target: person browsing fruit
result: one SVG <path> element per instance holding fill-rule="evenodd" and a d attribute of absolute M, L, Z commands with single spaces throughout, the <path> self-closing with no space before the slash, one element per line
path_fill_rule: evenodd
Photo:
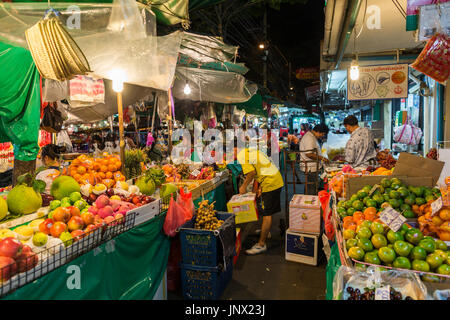
<path fill-rule="evenodd" d="M 236 158 L 241 165 L 245 180 L 239 189 L 239 193 L 243 194 L 247 193 L 247 187 L 255 180 L 259 183 L 261 190 L 261 209 L 259 211 L 263 218 L 260 237 L 258 242 L 250 249 L 245 252 L 250 255 L 260 254 L 267 251 L 266 241 L 272 224 L 272 215 L 281 211 L 281 191 L 284 185 L 281 174 L 277 168 L 267 155 L 255 148 L 247 148 L 241 149 Z"/>
<path fill-rule="evenodd" d="M 351 135 L 351 136 L 346 145 L 345 150 L 345 160 L 350 164 L 355 167 L 362 166 L 360 165 L 366 166 L 370 165 L 375 164 L 376 153 L 374 143 L 374 137 L 372 132 L 367 128 L 363 128 L 359 127 L 357 118 L 351 114 L 344 119 L 344 124 L 345 128 Z"/>

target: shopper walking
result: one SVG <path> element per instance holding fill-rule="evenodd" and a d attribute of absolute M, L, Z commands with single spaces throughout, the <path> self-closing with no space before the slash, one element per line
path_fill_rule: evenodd
<path fill-rule="evenodd" d="M 239 152 L 237 157 L 238 161 L 241 165 L 245 180 L 239 189 L 239 193 L 243 194 L 247 193 L 247 187 L 255 180 L 258 182 L 261 189 L 261 209 L 259 212 L 263 218 L 259 241 L 250 249 L 245 251 L 248 255 L 255 255 L 267 251 L 266 241 L 272 224 L 272 215 L 281 211 L 281 190 L 284 185 L 282 177 L 278 169 L 269 158 L 262 152 L 254 148 L 247 148 Z"/>

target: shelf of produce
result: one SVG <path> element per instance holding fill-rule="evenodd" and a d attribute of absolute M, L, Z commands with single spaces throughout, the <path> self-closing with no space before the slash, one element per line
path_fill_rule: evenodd
<path fill-rule="evenodd" d="M 6 222 L 0 223 L 0 230 L 2 229 L 6 229 L 13 228 L 20 225 L 30 222 L 36 219 L 43 218 L 47 215 L 49 211 L 49 207 L 44 207 L 40 209 L 35 213 L 30 214 L 19 217 L 15 219 L 10 220 Z"/>

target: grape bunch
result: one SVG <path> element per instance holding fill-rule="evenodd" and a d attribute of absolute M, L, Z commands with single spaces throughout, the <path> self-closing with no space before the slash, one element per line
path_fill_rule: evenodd
<path fill-rule="evenodd" d="M 355 288 L 349 286 L 346 291 L 351 296 L 346 300 L 375 300 L 375 291 L 376 290 L 372 289 L 365 288 L 365 292 L 363 293 L 358 289 L 353 289 Z M 403 299 L 402 294 L 398 291 L 391 287 L 390 290 L 390 300 L 403 300 Z M 414 300 L 411 296 L 406 296 L 404 300 Z"/>
<path fill-rule="evenodd" d="M 396 161 L 393 157 L 388 149 L 385 149 L 385 150 L 378 152 L 377 157 L 376 155 L 377 160 L 381 166 L 389 170 L 393 168 L 395 166 L 396 162 Z"/>
<path fill-rule="evenodd" d="M 214 209 L 214 203 L 210 204 L 208 200 L 203 200 L 200 204 L 198 209 L 194 227 L 196 229 L 211 230 L 217 230 L 224 222 L 216 217 L 216 213 Z"/>

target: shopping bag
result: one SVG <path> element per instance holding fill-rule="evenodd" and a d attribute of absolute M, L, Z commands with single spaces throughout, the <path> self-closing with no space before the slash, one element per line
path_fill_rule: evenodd
<path fill-rule="evenodd" d="M 193 217 L 194 211 L 194 205 L 192 197 L 192 192 L 185 193 L 182 187 L 180 190 L 179 196 L 177 198 L 177 203 L 183 208 L 187 211 L 189 219 L 191 219 Z"/>
<path fill-rule="evenodd" d="M 61 114 L 57 109 L 55 105 L 55 103 L 49 103 L 45 108 L 43 117 L 41 121 L 41 129 L 51 133 L 57 133 L 61 130 L 63 122 L 63 119 Z"/>
<path fill-rule="evenodd" d="M 394 130 L 394 135 L 393 140 L 396 142 L 405 144 L 410 145 L 415 145 L 419 144 L 422 136 L 422 132 L 421 129 L 411 124 L 409 120 L 408 121 L 408 122 L 401 126 L 396 127 Z"/>
<path fill-rule="evenodd" d="M 188 211 L 186 210 L 175 201 L 171 195 L 171 199 L 169 205 L 168 211 L 164 222 L 163 229 L 166 235 L 171 237 L 175 237 L 177 229 L 190 219 Z"/>

